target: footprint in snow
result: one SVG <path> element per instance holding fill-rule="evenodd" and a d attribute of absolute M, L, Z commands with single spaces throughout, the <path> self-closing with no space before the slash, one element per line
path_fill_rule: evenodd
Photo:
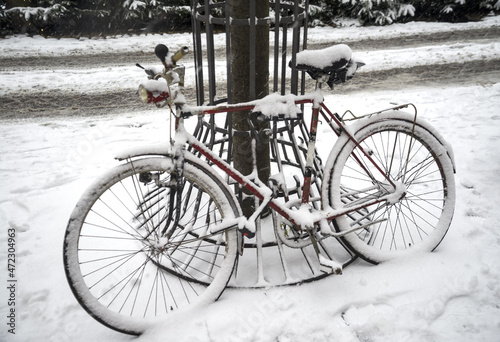
<path fill-rule="evenodd" d="M 10 221 L 9 224 L 10 227 L 14 229 L 18 232 L 27 232 L 30 228 L 30 226 L 29 225 L 25 223 L 26 224 L 18 224 L 12 221 Z"/>
<path fill-rule="evenodd" d="M 44 320 L 46 319 L 44 312 L 47 306 L 47 302 L 49 301 L 49 290 L 38 290 L 40 291 L 29 292 L 25 294 L 21 300 L 21 304 L 29 310 L 24 310 L 21 317 L 26 319 L 28 315 L 29 316 L 41 318 Z"/>
<path fill-rule="evenodd" d="M 468 207 L 465 212 L 466 216 L 472 217 L 476 217 L 481 218 L 485 217 L 484 209 L 479 207 Z"/>
<path fill-rule="evenodd" d="M 461 180 L 460 183 L 461 186 L 468 190 L 471 190 L 473 195 L 481 196 L 481 192 L 477 190 L 475 185 L 472 181 L 465 179 L 466 180 Z"/>
<path fill-rule="evenodd" d="M 460 183 L 464 188 L 469 189 L 474 189 L 474 185 L 470 180 L 464 179 L 460 181 Z"/>

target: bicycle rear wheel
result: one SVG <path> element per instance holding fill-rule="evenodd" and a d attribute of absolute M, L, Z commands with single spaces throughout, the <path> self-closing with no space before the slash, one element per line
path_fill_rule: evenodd
<path fill-rule="evenodd" d="M 237 257 L 236 229 L 232 229 L 211 235 L 210 228 L 221 223 L 224 218 L 233 218 L 239 216 L 239 210 L 227 186 L 209 167 L 193 158 L 186 158 L 181 200 L 173 193 L 177 188 L 171 176 L 175 173 L 173 164 L 169 158 L 154 157 L 132 161 L 114 168 L 87 190 L 74 209 L 67 227 L 64 244 L 64 261 L 67 278 L 74 295 L 85 310 L 98 321 L 111 328 L 124 333 L 139 335 L 156 321 L 168 318 L 177 311 L 194 304 L 206 303 L 216 300 L 223 291 L 231 276 Z M 175 212 L 176 207 L 180 209 L 177 220 Z"/>
<path fill-rule="evenodd" d="M 406 190 L 404 196 L 398 200 L 381 202 L 333 220 L 335 228 L 339 233 L 358 227 L 364 227 L 353 233 L 345 235 L 342 239 L 357 255 L 369 262 L 378 263 L 408 254 L 434 250 L 443 239 L 450 225 L 454 211 L 455 195 L 454 172 L 452 161 L 442 140 L 429 126 L 418 121 L 414 124 L 412 115 L 396 112 L 367 120 L 355 131 L 354 135 L 359 144 L 395 183 L 403 184 Z M 345 136 L 341 136 L 338 143 L 331 153 L 325 169 L 325 186 L 323 203 L 336 209 L 342 208 L 386 195 L 390 187 L 388 182 L 354 143 Z"/>

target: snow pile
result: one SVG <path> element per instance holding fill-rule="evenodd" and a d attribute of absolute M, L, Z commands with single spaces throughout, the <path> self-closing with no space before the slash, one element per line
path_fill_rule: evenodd
<path fill-rule="evenodd" d="M 339 64 L 338 68 L 345 66 L 350 59 L 352 55 L 352 51 L 347 45 L 343 44 L 338 44 L 322 50 L 305 50 L 298 53 L 296 59 L 296 65 L 305 65 L 314 67 L 319 69 L 323 69 L 331 66 L 335 63 Z"/>
<path fill-rule="evenodd" d="M 271 94 L 262 99 L 257 101 L 253 111 L 254 112 L 263 114 L 268 119 L 274 118 L 287 119 L 296 119 L 301 112 L 300 108 L 295 105 L 295 101 L 296 97 L 292 95 L 284 96 L 279 95 L 281 94 Z"/>

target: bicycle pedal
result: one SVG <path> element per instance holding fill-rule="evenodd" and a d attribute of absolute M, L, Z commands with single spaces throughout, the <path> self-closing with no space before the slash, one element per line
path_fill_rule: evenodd
<path fill-rule="evenodd" d="M 243 234 L 246 237 L 251 239 L 251 238 L 255 237 L 255 233 L 256 232 L 252 231 L 246 227 L 242 227 L 244 228 L 239 228 L 239 232 Z"/>
<path fill-rule="evenodd" d="M 334 260 L 330 260 L 325 258 L 321 255 L 319 256 L 320 266 L 320 271 L 324 273 L 329 274 L 341 275 L 342 273 L 342 264 Z"/>
<path fill-rule="evenodd" d="M 342 269 L 341 267 L 337 268 L 329 267 L 331 266 L 320 265 L 320 271 L 326 274 L 342 275 Z"/>

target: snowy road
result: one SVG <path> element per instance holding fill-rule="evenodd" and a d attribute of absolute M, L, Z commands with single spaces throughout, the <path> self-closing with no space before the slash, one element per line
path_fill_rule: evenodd
<path fill-rule="evenodd" d="M 219 301 L 188 317 L 180 317 L 169 325 L 159 326 L 137 339 L 119 334 L 100 325 L 81 309 L 67 286 L 62 263 L 62 242 L 67 219 L 78 198 L 89 182 L 117 163 L 112 159 L 115 152 L 135 145 L 166 141 L 162 130 L 169 125 L 161 111 L 139 106 L 134 94 L 137 84 L 144 76 L 128 62 L 155 62 L 144 53 L 157 43 L 157 37 L 88 41 L 61 40 L 48 43 L 38 38 L 14 38 L 0 41 L 1 58 L 17 58 L 24 51 L 30 51 L 29 65 L 0 65 L 0 192 L 0 263 L 7 265 L 7 230 L 16 231 L 16 336 L 7 332 L 6 318 L 1 318 L 0 341 L 217 341 L 429 341 L 497 341 L 500 333 L 500 212 L 497 207 L 500 202 L 500 87 L 498 35 L 492 37 L 488 32 L 498 32 L 500 20 L 491 17 L 486 22 L 455 25 L 442 24 L 397 25 L 370 31 L 360 28 L 349 28 L 343 32 L 355 42 L 361 37 L 382 42 L 411 39 L 418 30 L 424 37 L 454 35 L 454 31 L 479 30 L 485 34 L 468 37 L 414 42 L 410 45 L 371 47 L 365 50 L 354 43 L 354 51 L 367 54 L 363 59 L 373 67 L 359 74 L 347 85 L 338 87 L 337 95 L 328 95 L 326 102 L 340 112 L 350 109 L 358 113 L 389 107 L 393 103 L 413 102 L 419 108 L 419 115 L 432 123 L 454 147 L 456 157 L 457 209 L 449 233 L 435 252 L 417 259 L 406 259 L 374 266 L 358 261 L 346 268 L 343 275 L 300 286 L 250 290 L 227 290 Z M 79 54 L 78 63 L 56 67 L 49 63 L 31 69 L 35 57 Z M 83 51 L 132 55 L 119 62 L 96 63 L 93 56 L 82 57 Z M 0 317 L 8 316 L 5 266 L 0 277 Z M 339 29 L 326 36 L 322 29 L 310 34 L 318 46 L 327 43 L 316 36 L 338 41 Z M 170 37 L 174 46 L 184 45 L 186 36 Z M 331 137 L 319 134 L 319 144 L 330 145 Z M 70 61 L 69 57 L 50 57 L 51 61 Z M 417 58 L 412 54 L 416 49 L 423 52 Z M 111 97 L 110 105 L 102 100 Z"/>
<path fill-rule="evenodd" d="M 176 34 L 169 36 L 128 37 L 91 40 L 86 39 L 47 40 L 39 37 L 22 39 L 18 37 L 3 41 L 0 48 L 0 119 L 54 115 L 80 116 L 143 110 L 142 104 L 137 100 L 136 89 L 144 74 L 134 64 L 159 65 L 152 52 L 157 42 L 164 42 L 174 48 L 185 44 L 191 46 L 191 34 Z M 357 80 L 337 89 L 337 94 L 367 89 L 398 89 L 402 83 L 412 86 L 427 86 L 441 84 L 479 82 L 483 84 L 491 83 L 500 76 L 500 25 L 495 17 L 486 22 L 455 26 L 447 24 L 434 26 L 432 30 L 422 29 L 414 23 L 408 24 L 399 30 L 389 27 L 363 29 L 347 28 L 343 29 L 319 28 L 310 30 L 308 42 L 310 49 L 322 48 L 337 43 L 346 43 L 350 45 L 356 57 L 368 63 L 358 73 Z M 186 63 L 188 98 L 194 98 L 194 69 L 189 54 Z M 224 35 L 217 35 L 216 42 L 220 57 L 224 59 Z M 223 59 L 216 62 L 221 68 L 220 79 L 225 80 Z M 220 83 L 218 91 L 219 97 L 225 94 L 224 84 Z"/>

